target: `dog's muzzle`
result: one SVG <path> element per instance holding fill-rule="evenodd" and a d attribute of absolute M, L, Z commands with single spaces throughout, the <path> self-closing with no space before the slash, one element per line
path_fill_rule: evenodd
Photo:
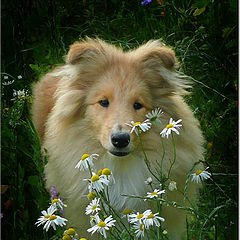
<path fill-rule="evenodd" d="M 126 132 L 120 132 L 111 135 L 111 142 L 114 148 L 114 150 L 110 151 L 109 152 L 114 155 L 119 157 L 128 155 L 129 153 L 128 146 L 130 142 L 130 134 Z"/>

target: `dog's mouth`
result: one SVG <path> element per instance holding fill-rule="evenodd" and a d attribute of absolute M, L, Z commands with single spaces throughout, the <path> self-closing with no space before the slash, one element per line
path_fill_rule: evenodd
<path fill-rule="evenodd" d="M 115 156 L 122 157 L 127 155 L 131 152 L 127 152 L 113 151 L 109 151 L 109 153 Z"/>

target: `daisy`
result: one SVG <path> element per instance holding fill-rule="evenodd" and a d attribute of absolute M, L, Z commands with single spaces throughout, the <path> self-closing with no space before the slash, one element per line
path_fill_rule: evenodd
<path fill-rule="evenodd" d="M 130 209 L 125 209 L 123 212 L 123 217 L 121 218 L 127 217 L 128 222 L 130 220 L 129 216 L 132 212 L 132 210 Z"/>
<path fill-rule="evenodd" d="M 93 215 L 91 215 L 90 218 L 90 224 L 92 227 L 97 224 L 97 223 L 101 221 L 99 215 L 97 214 Z"/>
<path fill-rule="evenodd" d="M 146 120 L 145 121 L 141 123 L 142 122 L 137 122 L 131 121 L 131 124 L 125 123 L 127 125 L 131 127 L 132 128 L 130 132 L 131 134 L 134 130 L 137 135 L 139 134 L 137 133 L 142 131 L 144 132 L 150 129 L 151 125 L 151 121 L 150 123 L 149 119 L 148 119 Z"/>
<path fill-rule="evenodd" d="M 151 192 L 148 192 L 146 197 L 151 198 L 158 197 L 158 195 L 160 195 L 166 192 L 164 191 L 166 190 L 162 190 L 156 189 L 154 191 L 150 193 Z"/>
<path fill-rule="evenodd" d="M 170 181 L 168 188 L 171 192 L 172 191 L 177 190 L 176 182 L 174 181 Z"/>
<path fill-rule="evenodd" d="M 152 122 L 156 122 L 161 123 L 161 120 L 158 118 L 162 115 L 160 114 L 163 114 L 162 110 L 159 108 L 157 108 L 153 110 L 151 111 L 153 112 L 146 114 L 146 117 Z"/>
<path fill-rule="evenodd" d="M 105 168 L 101 171 L 101 175 L 100 176 L 110 181 L 113 180 L 113 183 L 115 183 L 115 180 L 112 173 L 110 169 L 106 168 Z M 100 171 L 99 169 L 98 173 Z"/>
<path fill-rule="evenodd" d="M 83 154 L 80 160 L 76 166 L 75 167 L 75 168 L 79 168 L 81 170 L 79 171 L 84 170 L 88 170 L 88 163 L 91 168 L 94 164 L 93 163 L 93 159 L 98 159 L 96 158 L 100 155 L 96 154 L 89 155 L 87 154 Z"/>
<path fill-rule="evenodd" d="M 151 210 L 146 210 L 145 212 L 141 213 L 137 212 L 136 214 L 134 213 L 129 215 L 129 222 L 131 223 L 135 223 L 139 222 L 142 223 L 145 218 L 151 213 Z"/>
<path fill-rule="evenodd" d="M 175 122 L 171 117 L 169 123 L 165 128 L 164 128 L 160 134 L 164 139 L 165 135 L 168 139 L 168 137 L 171 133 L 173 131 L 177 134 L 179 135 L 179 131 L 178 130 L 182 125 L 183 124 L 178 124 L 183 120 L 181 119 L 180 119 Z"/>
<path fill-rule="evenodd" d="M 199 182 L 200 184 L 201 180 L 207 179 L 211 177 L 211 173 L 210 173 L 207 171 L 206 170 L 210 167 L 208 167 L 204 170 L 198 170 L 194 173 L 192 175 L 192 181 L 198 184 Z"/>
<path fill-rule="evenodd" d="M 109 183 L 109 179 L 108 181 L 105 177 L 99 176 L 93 172 L 92 174 L 93 174 L 91 178 L 92 179 L 83 179 L 89 181 L 90 183 L 88 187 L 90 192 L 94 189 L 98 192 L 102 191 L 104 189 L 104 185 L 108 185 Z"/>
<path fill-rule="evenodd" d="M 152 227 L 155 223 L 156 227 L 159 227 L 160 225 L 159 221 L 157 220 L 163 221 L 161 222 L 165 221 L 165 219 L 156 215 L 160 214 L 158 213 L 154 213 L 156 214 L 150 213 L 143 222 L 144 222 L 144 226 L 145 226 L 147 230 L 152 224 Z"/>
<path fill-rule="evenodd" d="M 57 208 L 63 209 L 63 207 L 67 207 L 68 206 L 64 204 L 61 199 L 57 198 L 55 199 L 53 199 L 51 203 L 51 207 L 52 206 L 57 209 L 59 209 Z"/>
<path fill-rule="evenodd" d="M 105 237 L 103 238 L 107 238 L 106 231 L 106 230 L 108 231 L 110 227 L 114 226 L 114 224 L 117 221 L 112 218 L 112 215 L 111 215 L 108 217 L 103 221 L 101 219 L 97 219 L 99 220 L 97 224 L 87 230 L 88 232 L 92 232 L 92 234 L 97 231 L 98 232 L 102 235 Z"/>
<path fill-rule="evenodd" d="M 150 185 L 152 183 L 152 179 L 153 178 L 149 177 L 146 179 L 147 180 L 143 182 L 147 185 Z"/>
<path fill-rule="evenodd" d="M 35 224 L 38 226 L 44 224 L 43 230 L 44 230 L 48 231 L 50 226 L 52 226 L 55 231 L 56 229 L 56 225 L 58 225 L 62 227 L 63 225 L 67 225 L 66 224 L 67 219 L 61 217 L 53 214 L 56 210 L 56 209 L 51 206 L 45 212 L 45 210 L 41 212 L 43 216 L 41 216 Z"/>
<path fill-rule="evenodd" d="M 142 237 L 140 238 L 144 237 L 144 233 L 145 227 L 143 223 L 138 222 L 138 223 L 133 225 L 134 230 L 135 228 L 135 233 L 137 238 Z"/>
<path fill-rule="evenodd" d="M 93 214 L 94 212 L 98 213 L 99 210 L 101 210 L 99 206 L 100 206 L 99 203 L 100 199 L 94 198 L 90 204 L 86 207 L 86 211 L 85 213 L 86 215 Z"/>

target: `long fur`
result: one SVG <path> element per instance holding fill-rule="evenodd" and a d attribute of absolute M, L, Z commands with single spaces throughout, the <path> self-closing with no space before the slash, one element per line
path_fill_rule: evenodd
<path fill-rule="evenodd" d="M 161 160 L 162 154 L 162 145 L 159 132 L 167 124 L 170 117 L 175 120 L 182 119 L 183 127 L 180 131 L 180 135 L 175 137 L 177 156 L 176 162 L 172 168 L 171 179 L 177 182 L 177 188 L 183 192 L 187 175 L 194 163 L 203 158 L 203 139 L 198 122 L 194 117 L 192 112 L 180 96 L 186 93 L 185 89 L 190 87 L 191 83 L 186 76 L 175 71 L 178 63 L 173 51 L 156 40 L 152 40 L 136 49 L 126 52 L 99 39 L 87 39 L 81 42 L 77 42 L 72 45 L 66 58 L 66 64 L 45 75 L 34 87 L 34 102 L 32 110 L 32 115 L 35 126 L 39 134 L 43 147 L 47 149 L 49 160 L 45 168 L 46 185 L 48 189 L 54 184 L 68 204 L 65 215 L 69 220 L 69 226 L 76 227 L 81 236 L 87 236 L 86 229 L 90 227 L 88 218 L 84 213 L 88 200 L 86 196 L 88 194 L 87 183 L 82 180 L 89 177 L 88 172 L 80 172 L 75 167 L 81 156 L 85 153 L 91 154 L 96 153 L 100 156 L 94 163 L 94 169 L 98 170 L 107 167 L 111 169 L 116 182 L 110 186 L 110 197 L 112 205 L 121 213 L 126 207 L 140 211 L 145 210 L 150 207 L 147 202 L 120 196 L 124 194 L 145 196 L 150 189 L 143 182 L 150 174 L 146 167 L 138 139 L 135 135 L 131 133 L 130 154 L 124 157 L 116 157 L 107 152 L 111 147 L 110 138 L 111 134 L 120 130 L 130 133 L 130 129 L 125 123 L 145 120 L 145 114 L 158 106 L 163 110 L 162 121 L 162 126 L 158 127 L 153 125 L 152 129 L 142 135 L 145 149 L 152 168 L 156 168 L 156 160 Z M 182 239 L 185 221 L 185 211 L 165 206 L 162 211 L 166 226 L 172 239 Z M 173 149 L 171 140 L 163 139 L 165 147 L 165 159 L 163 163 L 163 171 L 166 175 L 170 165 L 169 159 L 173 159 Z M 186 205 L 181 194 L 167 191 L 166 197 L 171 201 L 175 201 Z M 189 185 L 188 195 L 192 202 L 196 200 L 197 187 L 193 184 Z M 106 97 L 110 103 L 109 108 L 104 108 L 97 103 Z M 133 104 L 136 100 L 145 106 L 139 110 L 133 110 Z M 90 238 L 95 240 L 95 234 Z"/>

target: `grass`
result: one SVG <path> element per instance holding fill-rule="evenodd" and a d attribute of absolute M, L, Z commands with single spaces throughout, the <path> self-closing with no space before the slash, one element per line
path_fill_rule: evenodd
<path fill-rule="evenodd" d="M 141 1 L 122 1 L 116 0 L 106 1 L 43 1 L 39 0 L 34 2 L 2 1 L 2 63 L 1 67 L 2 93 L 1 109 L 2 111 L 1 130 L 2 135 L 1 188 L 2 235 L 3 239 L 58 239 L 61 234 L 57 235 L 52 231 L 44 235 L 42 229 L 34 227 L 34 223 L 39 216 L 41 211 L 48 206 L 49 196 L 44 188 L 43 175 L 44 162 L 41 158 L 39 140 L 30 119 L 29 112 L 31 105 L 31 84 L 56 65 L 63 62 L 62 56 L 67 53 L 69 45 L 76 40 L 85 36 L 97 36 L 126 49 L 131 49 L 150 39 L 160 38 L 168 45 L 172 46 L 181 64 L 181 71 L 195 79 L 195 85 L 190 96 L 185 98 L 199 120 L 206 140 L 206 154 L 205 159 L 213 174 L 214 181 L 208 181 L 202 191 L 199 203 L 199 218 L 188 220 L 189 230 L 188 239 L 237 239 L 238 231 L 238 218 L 237 214 L 238 204 L 238 157 L 238 119 L 237 115 L 238 111 L 237 21 L 237 1 L 210 1 L 206 0 L 192 1 L 164 1 L 161 6 L 156 0 L 145 6 L 141 5 Z M 13 90 L 30 90 L 27 96 L 17 101 L 13 100 Z M 9 85 L 3 85 L 3 83 L 11 80 L 15 81 Z M 20 74 L 23 79 L 17 79 Z"/>

